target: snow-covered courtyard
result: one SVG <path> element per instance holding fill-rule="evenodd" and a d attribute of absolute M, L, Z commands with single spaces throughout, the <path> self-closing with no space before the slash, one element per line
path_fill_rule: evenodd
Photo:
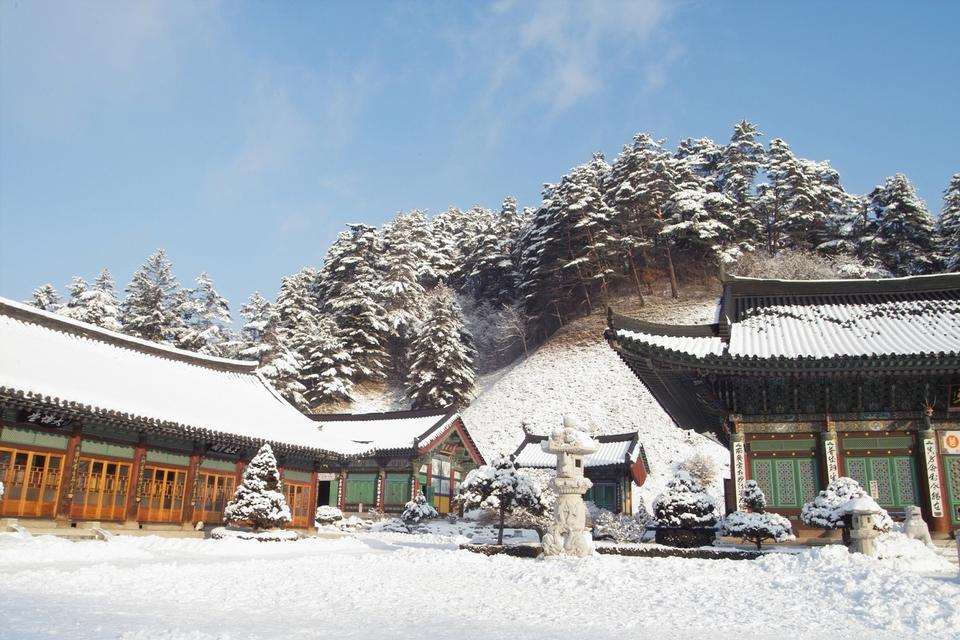
<path fill-rule="evenodd" d="M 736 638 L 868 638 L 955 637 L 960 625 L 960 582 L 950 564 L 884 561 L 849 554 L 842 546 L 771 555 L 755 561 L 597 556 L 581 561 L 546 561 L 474 554 L 456 549 L 465 537 L 372 533 L 336 540 L 314 538 L 284 543 L 119 537 L 106 541 L 71 542 L 51 537 L 22 538 L 16 534 L 0 534 L 0 638 L 414 638 L 555 638 L 568 631 L 573 637 Z"/>

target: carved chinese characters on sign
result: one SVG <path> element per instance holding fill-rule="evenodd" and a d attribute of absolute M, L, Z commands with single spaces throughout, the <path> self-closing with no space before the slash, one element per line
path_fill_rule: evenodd
<path fill-rule="evenodd" d="M 943 502 L 939 478 L 940 478 L 939 464 L 935 440 L 931 438 L 922 439 L 925 463 L 925 471 L 930 497 L 931 513 L 932 517 L 941 517 L 943 514 Z"/>

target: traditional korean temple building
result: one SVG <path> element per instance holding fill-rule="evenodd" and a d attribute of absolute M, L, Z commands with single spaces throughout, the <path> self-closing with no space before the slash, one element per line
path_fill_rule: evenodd
<path fill-rule="evenodd" d="M 485 462 L 457 411 L 428 410 L 359 414 L 331 414 L 310 416 L 321 425 L 321 431 L 372 449 L 365 456 L 350 458 L 343 471 L 338 497 L 333 496 L 338 487 L 331 485 L 327 504 L 338 504 L 343 511 L 357 511 L 374 506 L 384 512 L 399 512 L 411 498 L 411 491 L 421 490 L 433 506 L 442 514 L 452 511 L 452 502 L 466 473 Z"/>
<path fill-rule="evenodd" d="M 287 402 L 256 371 L 256 363 L 209 357 L 133 338 L 0 298 L 0 480 L 6 488 L 0 503 L 0 517 L 31 521 L 39 528 L 75 526 L 97 522 L 109 527 L 142 528 L 192 527 L 195 523 L 218 524 L 246 465 L 264 441 L 270 443 L 277 456 L 294 527 L 311 527 L 315 506 L 333 501 L 350 509 L 352 494 L 381 509 L 410 494 L 410 486 L 421 484 L 422 468 L 444 458 L 461 466 L 481 460 L 458 415 L 443 413 L 404 423 L 404 427 L 429 423 L 404 441 L 330 426 L 348 423 L 342 416 L 313 421 Z M 380 479 L 371 499 L 359 481 L 360 473 L 372 473 Z M 401 470 L 407 474 L 406 493 L 396 487 Z"/>
<path fill-rule="evenodd" d="M 583 499 L 592 501 L 599 507 L 618 513 L 633 513 L 632 485 L 642 486 L 650 472 L 645 453 L 636 432 L 622 434 L 593 436 L 600 444 L 599 450 L 584 457 L 584 475 L 594 483 Z M 557 462 L 556 455 L 544 452 L 541 446 L 549 436 L 527 433 L 523 442 L 514 453 L 514 460 L 519 467 L 551 470 L 556 469 Z"/>
<path fill-rule="evenodd" d="M 715 323 L 695 326 L 653 324 L 610 313 L 606 339 L 680 427 L 708 434 L 730 448 L 732 477 L 727 489 L 728 510 L 736 507 L 747 479 L 755 479 L 765 492 L 771 509 L 797 520 L 801 506 L 838 475 L 855 478 L 885 508 L 896 514 L 912 503 L 920 506 L 931 529 L 943 534 L 960 525 L 960 273 L 876 280 L 795 281 L 725 277 Z"/>

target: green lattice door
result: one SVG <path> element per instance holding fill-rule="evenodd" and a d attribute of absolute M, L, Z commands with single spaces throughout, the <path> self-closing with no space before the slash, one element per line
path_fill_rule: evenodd
<path fill-rule="evenodd" d="M 952 522 L 955 524 L 960 524 L 960 456 L 954 455 L 949 456 L 944 456 L 943 460 L 946 469 L 947 485 L 947 498 Z"/>
<path fill-rule="evenodd" d="M 806 502 L 811 500 L 817 495 L 817 471 L 816 462 L 812 459 L 756 459 L 752 461 L 752 479 L 756 480 L 766 497 L 769 509 L 785 508 L 798 509 Z"/>
<path fill-rule="evenodd" d="M 917 492 L 916 472 L 913 458 L 909 456 L 879 456 L 877 457 L 845 457 L 844 462 L 845 474 L 859 483 L 877 502 L 881 506 L 887 508 L 901 508 L 906 506 L 920 504 Z"/>

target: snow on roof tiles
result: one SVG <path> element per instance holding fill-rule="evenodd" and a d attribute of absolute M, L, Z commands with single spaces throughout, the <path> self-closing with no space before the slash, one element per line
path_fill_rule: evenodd
<path fill-rule="evenodd" d="M 685 353 L 699 357 L 707 355 L 719 355 L 723 353 L 724 345 L 720 337 L 702 337 L 658 335 L 649 333 L 626 330 L 618 330 L 618 336 L 631 339 L 668 349 Z"/>
<path fill-rule="evenodd" d="M 312 417 L 322 428 L 322 432 L 334 435 L 339 439 L 352 441 L 376 450 L 411 449 L 418 437 L 420 446 L 428 444 L 442 434 L 451 423 L 459 417 L 458 413 L 427 412 L 417 415 L 410 412 L 398 412 L 394 416 L 383 414 L 316 416 Z"/>
<path fill-rule="evenodd" d="M 0 298 L 0 387 L 28 397 L 38 397 L 61 406 L 82 405 L 95 412 L 127 414 L 146 424 L 152 421 L 172 423 L 184 427 L 284 444 L 294 447 L 349 454 L 360 454 L 368 448 L 321 432 L 315 423 L 279 396 L 256 372 L 254 363 L 213 358 L 125 336 Z"/>
<path fill-rule="evenodd" d="M 625 463 L 629 454 L 631 461 L 635 461 L 638 447 L 631 451 L 635 434 L 629 434 L 629 439 L 610 441 L 600 441 L 600 448 L 594 453 L 585 456 L 584 463 L 586 468 Z M 516 464 L 521 467 L 536 468 L 556 468 L 557 460 L 556 455 L 544 452 L 541 447 L 542 440 L 526 441 L 515 458 Z"/>

